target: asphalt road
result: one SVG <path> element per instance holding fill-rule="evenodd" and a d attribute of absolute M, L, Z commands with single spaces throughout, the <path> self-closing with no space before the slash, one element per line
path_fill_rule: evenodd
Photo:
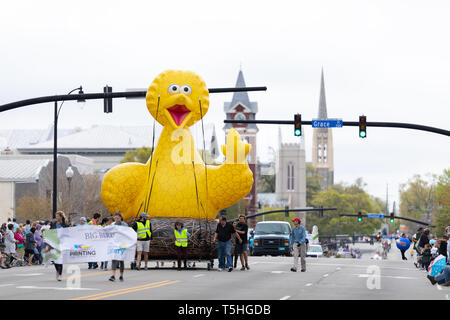
<path fill-rule="evenodd" d="M 69 265 L 64 266 L 63 281 L 57 283 L 53 266 L 46 267 L 42 266 L 22 267 L 0 270 L 0 300 L 48 299 L 52 300 L 63 299 L 90 300 L 117 299 L 208 300 L 285 300 L 330 299 L 363 300 L 393 299 L 397 300 L 414 299 L 448 300 L 450 296 L 450 287 L 432 286 L 426 278 L 426 273 L 415 268 L 411 259 L 404 261 L 400 260 L 397 248 L 392 249 L 388 260 L 372 260 L 366 247 L 363 259 L 307 258 L 307 272 L 291 273 L 292 258 L 284 257 L 250 257 L 250 271 L 219 272 L 215 269 L 210 271 L 206 270 L 206 263 L 197 263 L 197 269 L 182 271 L 173 270 L 170 263 L 168 268 L 155 269 L 155 263 L 151 261 L 149 270 L 145 271 L 125 270 L 125 282 L 109 282 L 110 271 L 97 270 L 87 270 L 87 264 L 78 265 L 80 273 L 78 288 L 73 280 L 73 274 L 68 274 Z"/>

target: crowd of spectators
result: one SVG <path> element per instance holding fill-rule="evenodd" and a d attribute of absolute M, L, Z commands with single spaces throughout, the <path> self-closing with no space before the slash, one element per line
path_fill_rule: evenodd
<path fill-rule="evenodd" d="M 43 260 L 42 253 L 44 248 L 43 233 L 46 230 L 50 229 L 50 220 L 44 221 L 41 220 L 32 222 L 28 220 L 23 224 L 17 222 L 15 218 L 9 218 L 7 222 L 2 224 L 0 228 L 0 267 L 4 269 L 14 266 L 30 265 L 41 265 Z"/>
<path fill-rule="evenodd" d="M 427 277 L 433 285 L 437 283 L 447 286 L 450 286 L 450 234 L 450 226 L 448 225 L 443 236 L 438 238 L 431 235 L 429 229 L 419 228 L 416 233 L 412 237 L 413 245 L 414 245 L 412 253 L 416 250 L 417 256 L 417 260 L 413 263 L 417 268 L 429 273 L 429 268 L 435 259 L 446 259 L 446 264 L 441 272 L 435 276 L 427 275 Z"/>

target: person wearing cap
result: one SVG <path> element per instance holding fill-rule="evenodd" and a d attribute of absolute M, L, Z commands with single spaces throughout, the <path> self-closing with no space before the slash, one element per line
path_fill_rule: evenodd
<path fill-rule="evenodd" d="M 142 253 L 144 253 L 145 266 L 144 270 L 148 270 L 148 257 L 150 249 L 150 242 L 152 233 L 152 229 L 150 221 L 146 212 L 142 212 L 138 221 L 135 222 L 132 227 L 137 233 L 137 257 L 136 270 L 140 271 L 140 266 Z"/>
<path fill-rule="evenodd" d="M 292 230 L 291 237 L 293 245 L 294 255 L 294 266 L 290 270 L 297 273 L 298 265 L 298 259 L 300 255 L 301 261 L 301 272 L 306 272 L 306 262 L 305 258 L 306 254 L 306 232 L 305 228 L 301 224 L 301 220 L 297 217 L 292 220 L 295 226 Z"/>
<path fill-rule="evenodd" d="M 109 281 L 115 281 L 115 275 L 117 267 L 119 267 L 120 273 L 119 281 L 123 281 L 124 265 L 124 261 L 122 260 L 112 260 L 112 275 L 109 279 Z M 121 213 L 119 211 L 114 214 L 113 218 L 114 220 L 113 225 L 120 226 L 128 227 L 128 224 L 123 221 L 123 217 Z"/>

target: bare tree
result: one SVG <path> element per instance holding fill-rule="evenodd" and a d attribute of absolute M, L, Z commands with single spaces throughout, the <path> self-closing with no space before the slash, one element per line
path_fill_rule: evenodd
<path fill-rule="evenodd" d="M 86 216 L 91 217 L 94 213 L 99 212 L 102 216 L 106 216 L 110 214 L 108 210 L 104 205 L 101 199 L 101 195 L 102 176 L 95 174 L 94 174 L 84 176 L 85 186 L 85 208 L 84 206 Z"/>

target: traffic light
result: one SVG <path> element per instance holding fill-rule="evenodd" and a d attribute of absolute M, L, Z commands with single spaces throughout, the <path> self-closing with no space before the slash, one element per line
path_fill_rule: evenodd
<path fill-rule="evenodd" d="M 285 217 L 289 217 L 289 206 L 285 206 Z"/>
<path fill-rule="evenodd" d="M 321 204 L 319 207 L 320 211 L 319 209 L 319 218 L 322 218 L 323 216 L 323 207 Z"/>
<path fill-rule="evenodd" d="M 366 138 L 367 134 L 366 129 L 366 116 L 359 116 L 359 137 L 362 138 Z"/>
<path fill-rule="evenodd" d="M 296 136 L 300 136 L 302 135 L 301 122 L 301 114 L 295 114 L 294 117 L 294 135 Z"/>
<path fill-rule="evenodd" d="M 394 213 L 390 213 L 390 223 L 393 223 L 394 221 Z"/>
<path fill-rule="evenodd" d="M 104 113 L 112 113 L 112 98 L 104 98 Z M 104 88 L 104 93 L 112 93 L 112 87 L 106 86 Z"/>
<path fill-rule="evenodd" d="M 358 212 L 358 222 L 361 222 L 362 220 L 362 213 L 360 212 Z"/>

